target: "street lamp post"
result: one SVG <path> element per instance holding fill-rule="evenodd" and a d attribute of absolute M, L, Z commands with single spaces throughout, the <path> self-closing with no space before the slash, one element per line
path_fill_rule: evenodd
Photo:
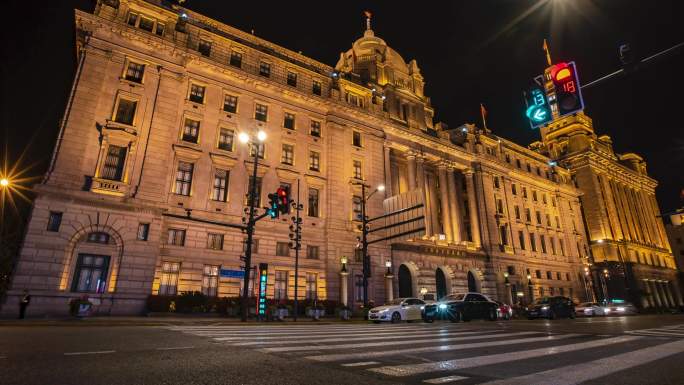
<path fill-rule="evenodd" d="M 389 259 L 385 263 L 385 265 L 387 269 L 385 275 L 386 282 L 386 286 L 385 290 L 386 290 L 387 303 L 391 302 L 393 299 L 393 283 L 392 285 L 393 274 L 391 269 L 392 263 Z"/>
<path fill-rule="evenodd" d="M 527 281 L 529 296 L 529 301 L 530 303 L 534 302 L 533 297 L 533 284 L 531 278 L 531 274 L 527 274 Z"/>
<path fill-rule="evenodd" d="M 374 194 L 379 191 L 384 191 L 385 187 L 384 185 L 380 185 L 367 196 L 366 195 L 366 187 L 371 187 L 362 182 L 354 182 L 353 185 L 361 185 L 361 211 L 362 233 L 361 245 L 363 264 L 363 294 L 364 308 L 369 307 L 368 290 L 368 279 L 370 276 L 370 258 L 368 254 L 368 218 L 366 214 L 366 204 L 368 199 Z"/>
<path fill-rule="evenodd" d="M 504 283 L 505 283 L 506 290 L 507 294 L 506 296 L 508 300 L 508 303 L 512 305 L 513 303 L 512 295 L 511 292 L 510 287 L 511 285 L 509 279 L 509 274 L 508 272 L 504 272 L 503 275 L 505 279 Z"/>
<path fill-rule="evenodd" d="M 250 146 L 254 149 L 254 166 L 250 186 L 248 202 L 249 206 L 248 213 L 248 219 L 246 229 L 247 236 L 244 260 L 244 268 L 243 285 L 241 309 L 241 321 L 246 322 L 248 317 L 249 305 L 248 306 L 249 296 L 249 283 L 251 272 L 251 262 L 253 238 L 255 226 L 256 193 L 258 162 L 260 147 L 266 139 L 266 133 L 263 131 L 258 131 L 256 138 L 258 142 L 256 142 L 245 132 L 240 133 L 238 137 L 241 142 Z"/>

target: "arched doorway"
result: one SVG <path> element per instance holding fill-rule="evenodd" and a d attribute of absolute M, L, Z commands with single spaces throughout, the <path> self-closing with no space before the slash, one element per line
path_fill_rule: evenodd
<path fill-rule="evenodd" d="M 471 292 L 479 292 L 477 282 L 475 277 L 473 273 L 469 271 L 467 275 L 468 283 L 468 291 Z"/>
<path fill-rule="evenodd" d="M 413 297 L 413 287 L 411 273 L 409 269 L 406 265 L 402 264 L 399 268 L 398 274 L 399 286 L 399 297 Z"/>
<path fill-rule="evenodd" d="M 436 292 L 437 300 L 439 300 L 444 297 L 447 293 L 446 280 L 445 274 L 441 268 L 437 268 L 436 271 L 435 281 L 436 283 Z"/>

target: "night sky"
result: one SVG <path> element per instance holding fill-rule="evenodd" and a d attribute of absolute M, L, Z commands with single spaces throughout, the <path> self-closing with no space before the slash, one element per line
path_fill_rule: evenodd
<path fill-rule="evenodd" d="M 530 129 L 524 116 L 523 88 L 547 66 L 541 43 L 548 37 L 553 61 L 576 61 L 581 82 L 587 83 L 620 68 L 618 46 L 629 41 L 640 59 L 684 41 L 684 29 L 676 1 L 576 0 L 531 1 L 497 0 L 418 2 L 422 7 L 412 9 L 409 2 L 393 1 L 357 2 L 261 2 L 209 1 L 187 0 L 186 7 L 246 31 L 253 29 L 258 36 L 331 65 L 362 34 L 364 26 L 363 10 L 373 11 L 373 30 L 408 61 L 415 58 L 425 78 L 426 91 L 436 110 L 436 120 L 455 126 L 467 122 L 480 124 L 479 104 L 483 102 L 489 112 L 488 126 L 495 133 L 524 145 L 539 139 L 538 131 Z M 2 23 L 2 84 L 0 153 L 13 165 L 26 150 L 19 167 L 32 166 L 27 173 L 40 177 L 47 168 L 75 70 L 74 27 L 73 8 L 92 10 L 92 1 L 12 1 L 2 7 L 6 17 Z M 593 119 L 597 133 L 611 135 L 616 152 L 635 152 L 646 158 L 650 175 L 660 182 L 657 195 L 662 210 L 667 212 L 683 205 L 679 193 L 684 187 L 684 133 L 681 112 L 684 107 L 684 48 L 628 76 L 612 79 L 584 92 L 585 112 Z"/>

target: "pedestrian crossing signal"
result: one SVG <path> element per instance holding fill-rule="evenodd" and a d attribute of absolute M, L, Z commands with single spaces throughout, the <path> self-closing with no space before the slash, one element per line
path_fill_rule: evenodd
<path fill-rule="evenodd" d="M 278 218 L 280 212 L 279 203 L 279 199 L 277 194 L 268 194 L 269 202 L 269 206 L 267 210 L 267 214 L 273 219 Z"/>
<path fill-rule="evenodd" d="M 532 128 L 536 128 L 543 125 L 552 119 L 552 115 L 547 96 L 542 88 L 537 86 L 535 86 L 530 89 L 526 99 L 527 107 L 526 114 Z"/>

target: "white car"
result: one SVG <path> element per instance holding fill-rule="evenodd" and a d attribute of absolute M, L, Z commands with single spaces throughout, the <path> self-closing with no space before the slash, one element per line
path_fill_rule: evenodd
<path fill-rule="evenodd" d="M 368 319 L 374 323 L 387 322 L 397 323 L 403 321 L 421 320 L 422 318 L 421 312 L 426 302 L 417 298 L 396 298 L 387 304 L 370 309 L 368 315 Z"/>
<path fill-rule="evenodd" d="M 585 316 L 604 315 L 603 309 L 598 303 L 590 302 L 586 302 L 575 306 L 575 311 L 578 316 Z"/>

